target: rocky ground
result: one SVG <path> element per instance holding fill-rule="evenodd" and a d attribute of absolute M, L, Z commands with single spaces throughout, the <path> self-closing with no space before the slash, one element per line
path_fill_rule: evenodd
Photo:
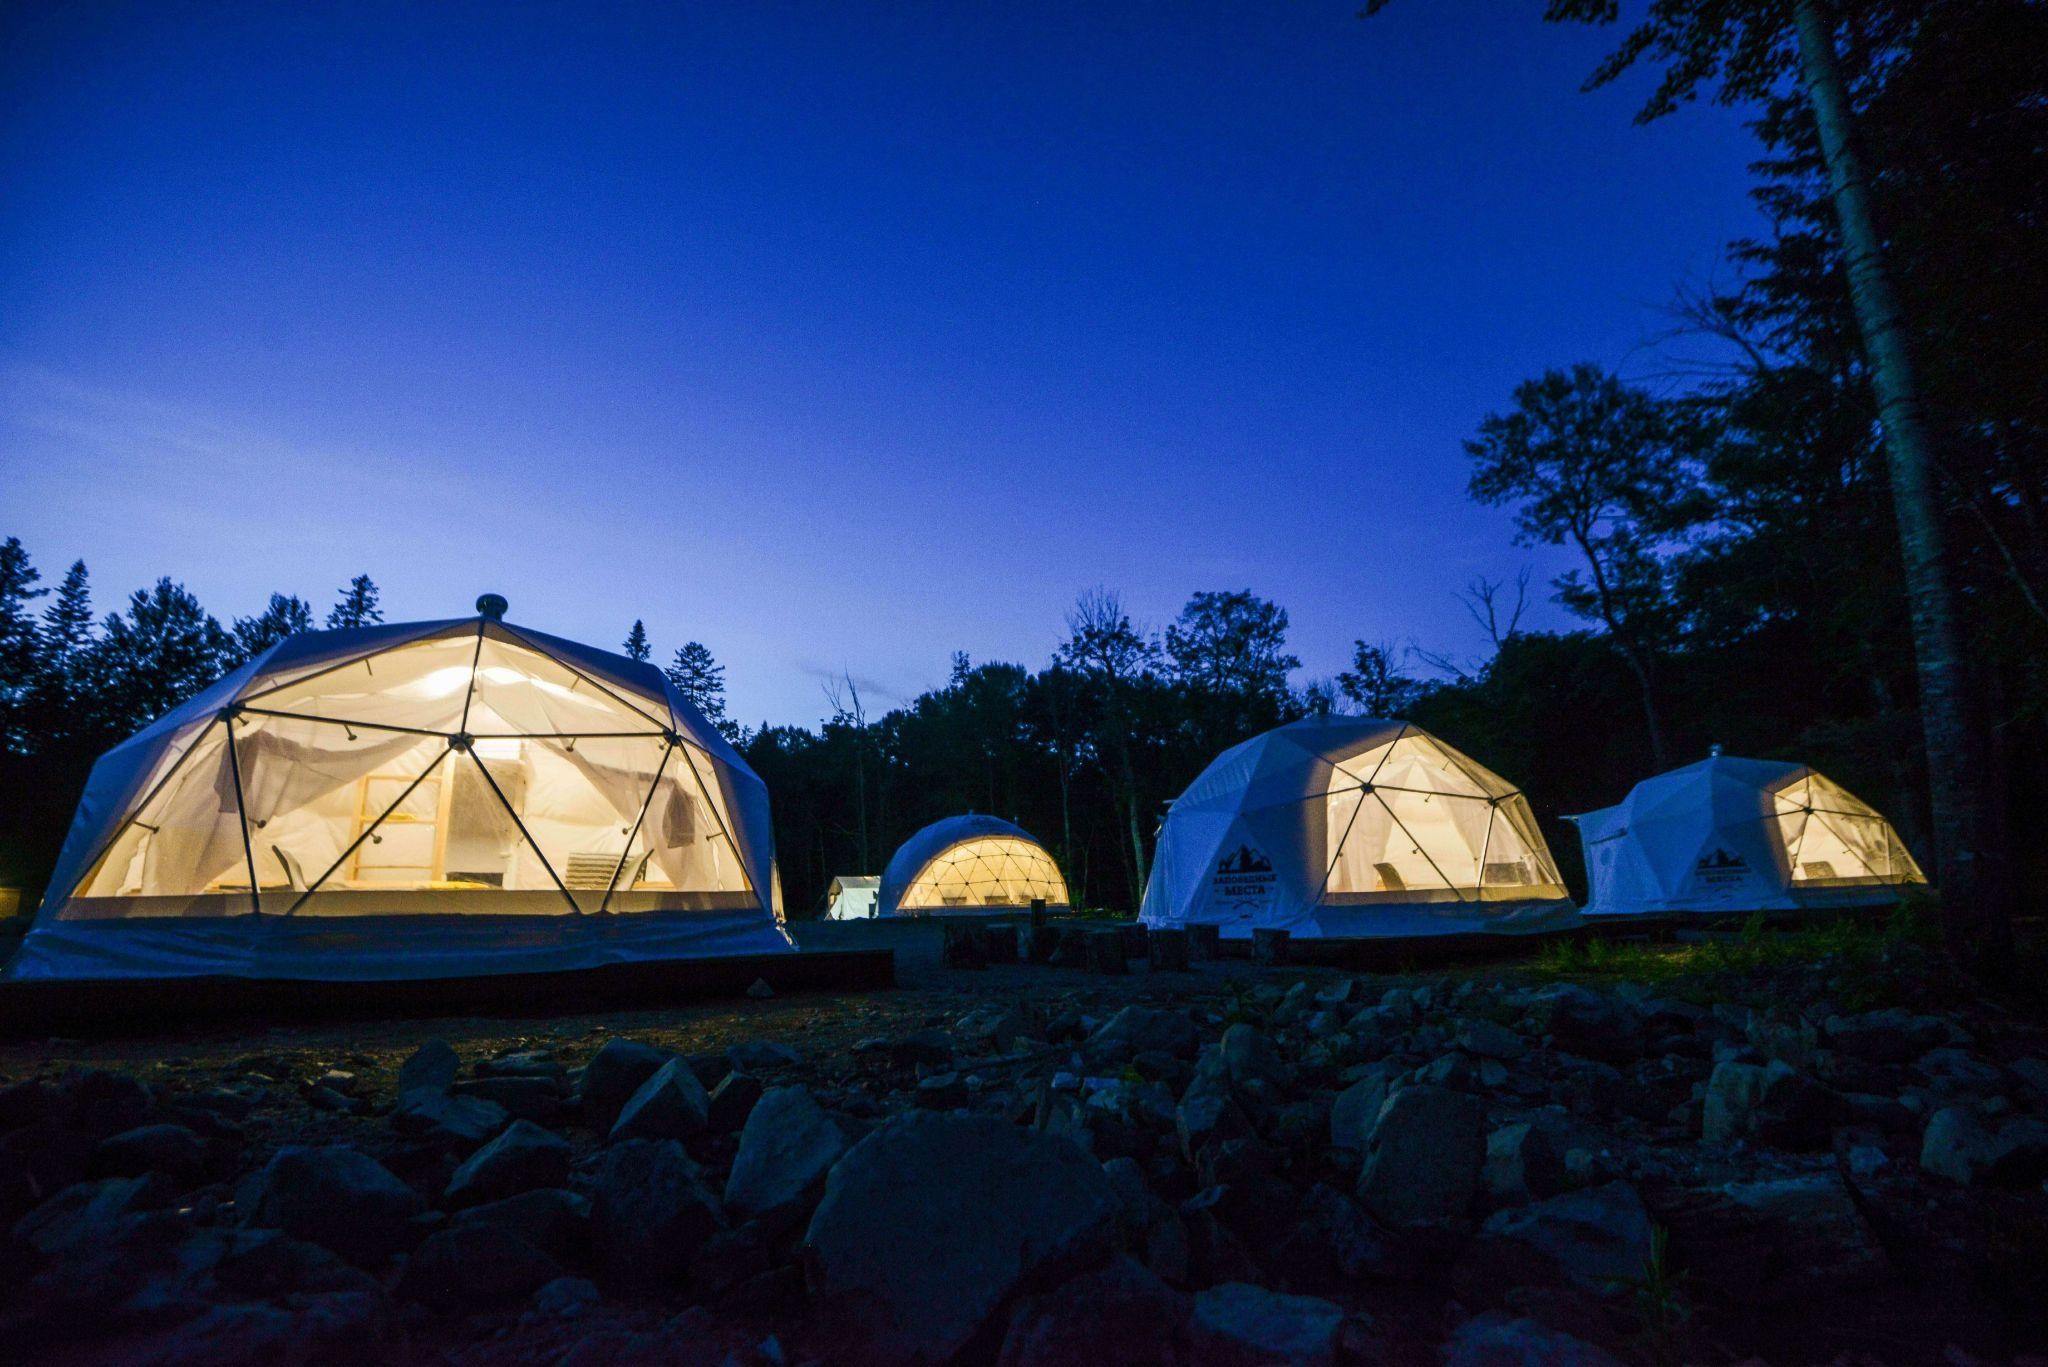
<path fill-rule="evenodd" d="M 1382 976 L 1230 963 L 1115 978 L 1049 967 L 942 970 L 925 928 L 891 928 L 904 988 L 592 1016 L 400 1022 L 0 1046 L 1 1341 L 13 1359 L 72 1362 L 829 1363 L 1533 1363 L 1537 1362 L 2048 1363 L 2048 1260 L 2048 1040 L 2031 1019 L 1956 984 L 1914 943 L 1871 934 L 1638 950 L 1487 969 Z"/>

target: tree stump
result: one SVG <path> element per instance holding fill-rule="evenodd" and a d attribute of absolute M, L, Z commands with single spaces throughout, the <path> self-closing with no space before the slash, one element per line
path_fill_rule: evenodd
<path fill-rule="evenodd" d="M 953 921 L 942 924 L 942 965 L 952 968 L 981 969 L 987 967 L 988 957 L 985 927 L 979 923 Z"/>
<path fill-rule="evenodd" d="M 1289 941 L 1292 935 L 1286 929 L 1262 928 L 1253 929 L 1252 959 L 1257 964 L 1266 966 L 1285 965 L 1289 960 Z"/>
<path fill-rule="evenodd" d="M 1190 960 L 1197 962 L 1215 961 L 1221 958 L 1220 943 L 1220 927 L 1212 923 L 1197 923 L 1185 927 L 1188 943 Z"/>
<path fill-rule="evenodd" d="M 1147 957 L 1149 928 L 1141 922 L 1119 927 L 1124 943 L 1124 951 L 1126 959 L 1138 959 Z"/>
<path fill-rule="evenodd" d="M 1059 941 L 1059 929 L 1042 921 L 1035 921 L 1023 928 L 1021 949 L 1025 962 L 1042 965 L 1050 963 Z"/>
<path fill-rule="evenodd" d="M 1090 972 L 1112 975 L 1122 975 L 1128 972 L 1124 933 L 1120 928 L 1092 930 L 1086 937 L 1087 951 L 1087 966 Z"/>
<path fill-rule="evenodd" d="M 1190 963 L 1189 934 L 1183 929 L 1153 929 L 1148 936 L 1148 950 L 1151 970 L 1156 971 L 1187 971 Z"/>
<path fill-rule="evenodd" d="M 1019 927 L 1010 923 L 989 924 L 984 930 L 984 940 L 986 961 L 991 964 L 1015 964 L 1019 958 Z"/>

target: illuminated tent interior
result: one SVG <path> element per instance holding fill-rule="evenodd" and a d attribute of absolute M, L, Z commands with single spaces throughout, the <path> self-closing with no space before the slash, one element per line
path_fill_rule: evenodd
<path fill-rule="evenodd" d="M 879 882 L 880 915 L 921 915 L 1009 911 L 1027 907 L 1037 898 L 1051 908 L 1066 908 L 1070 895 L 1056 861 L 1034 837 L 1011 823 L 992 816 L 970 814 L 940 820 L 918 831 L 895 852 Z"/>
<path fill-rule="evenodd" d="M 1927 880 L 1891 824 L 1868 804 L 1805 765 L 1718 755 L 1639 783 L 1619 805 L 1576 817 L 1588 869 L 1589 915 L 1740 912 L 1887 904 L 1897 900 L 1901 889 Z"/>
<path fill-rule="evenodd" d="M 652 666 L 517 627 L 489 612 L 471 619 L 302 634 L 286 640 L 101 758 L 91 776 L 43 905 L 11 972 L 15 977 L 232 976 L 340 978 L 418 977 L 581 967 L 637 959 L 788 950 L 772 904 L 773 858 L 765 788 L 728 744 Z"/>
<path fill-rule="evenodd" d="M 1246 937 L 1257 927 L 1285 929 L 1302 938 L 1520 931 L 1568 925 L 1575 914 L 1526 799 L 1513 785 L 1421 729 L 1397 720 L 1327 717 L 1306 719 L 1260 735 L 1220 754 L 1168 809 L 1148 882 L 1141 916 L 1154 927 L 1215 923 L 1225 936 Z"/>
<path fill-rule="evenodd" d="M 877 915 L 880 880 L 879 876 L 840 875 L 827 888 L 825 919 L 836 920 L 869 919 Z"/>

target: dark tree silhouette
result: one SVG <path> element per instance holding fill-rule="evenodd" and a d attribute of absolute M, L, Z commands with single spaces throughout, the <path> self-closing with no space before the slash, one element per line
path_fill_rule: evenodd
<path fill-rule="evenodd" d="M 368 574 L 361 574 L 353 578 L 325 619 L 325 626 L 330 629 L 351 628 L 382 623 L 385 617 L 379 604 L 380 596 L 378 588 Z"/>

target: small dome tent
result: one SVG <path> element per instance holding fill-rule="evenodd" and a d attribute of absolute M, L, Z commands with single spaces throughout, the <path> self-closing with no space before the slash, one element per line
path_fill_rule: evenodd
<path fill-rule="evenodd" d="M 1512 785 L 1419 728 L 1398 720 L 1327 717 L 1301 720 L 1262 734 L 1221 753 L 1168 808 L 1140 914 L 1150 926 L 1219 925 L 1225 937 L 1246 938 L 1254 928 L 1282 928 L 1301 938 L 1391 936 L 1545 929 L 1571 924 L 1575 914 L 1526 800 Z"/>
<path fill-rule="evenodd" d="M 827 889 L 825 919 L 834 920 L 869 919 L 877 915 L 880 877 L 871 875 L 842 875 L 835 878 Z"/>
<path fill-rule="evenodd" d="M 350 981 L 576 969 L 628 961 L 789 951 L 777 907 L 766 787 L 715 729 L 650 665 L 502 622 L 503 600 L 486 595 L 475 618 L 305 633 L 287 638 L 103 756 L 92 771 L 39 914 L 9 972 L 16 980 L 223 976 Z"/>
<path fill-rule="evenodd" d="M 1897 900 L 1901 886 L 1927 881 L 1889 822 L 1867 804 L 1804 764 L 1718 756 L 1642 781 L 1616 806 L 1577 816 L 1589 881 L 1588 915 L 1756 911 L 1883 904 Z"/>
<path fill-rule="evenodd" d="M 992 816 L 969 814 L 940 820 L 913 834 L 893 855 L 880 880 L 879 915 L 886 916 L 1006 911 L 1026 907 L 1035 899 L 1043 899 L 1049 908 L 1068 907 L 1069 893 L 1056 861 L 1034 837 L 1010 822 Z"/>

